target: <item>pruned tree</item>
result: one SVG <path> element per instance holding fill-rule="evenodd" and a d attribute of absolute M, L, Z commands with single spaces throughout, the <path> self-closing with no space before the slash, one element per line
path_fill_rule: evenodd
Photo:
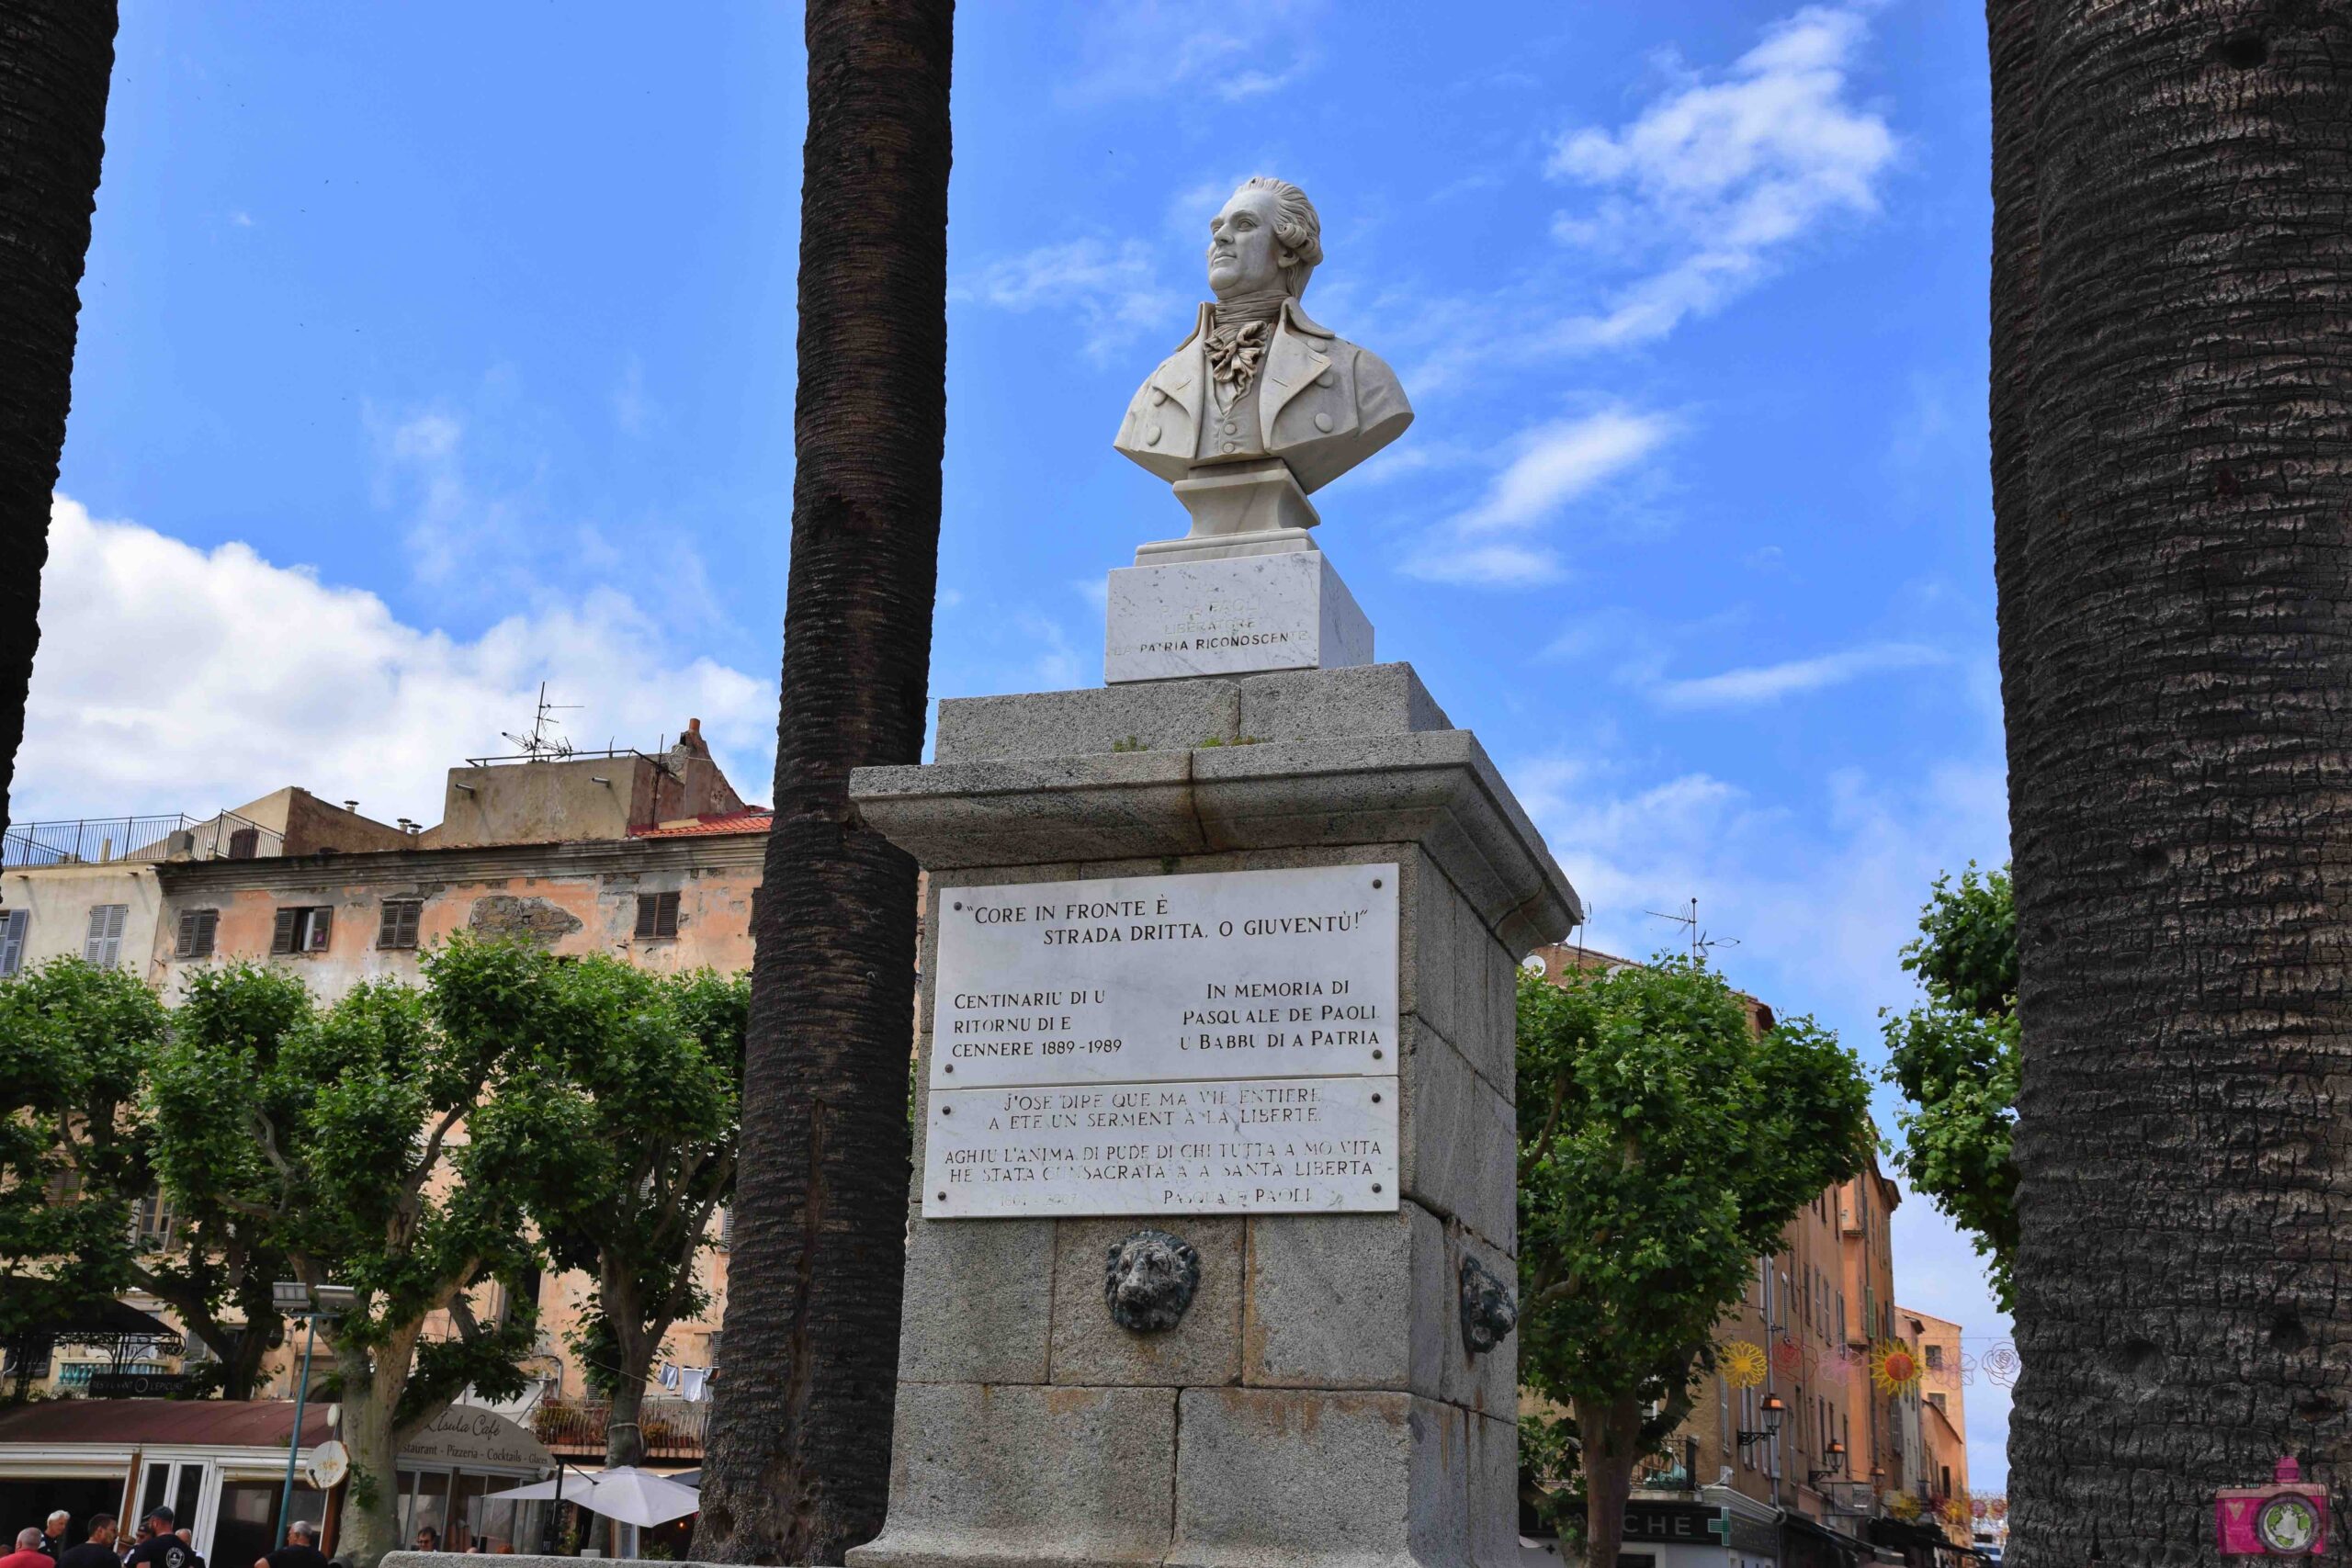
<path fill-rule="evenodd" d="M 0 1295 L 0 1343 L 21 1337 L 28 1314 L 69 1311 L 68 1297 L 94 1303 L 135 1287 L 166 1303 L 188 1336 L 212 1353 L 192 1387 L 234 1399 L 249 1397 L 282 1326 L 268 1289 L 279 1261 L 259 1223 L 204 1193 L 165 1193 L 172 1222 L 163 1235 L 134 1235 L 134 1215 L 159 1186 L 151 1157 L 153 1122 L 141 1102 L 147 1077 L 164 1043 L 170 1017 L 153 993 L 130 972 L 64 955 L 0 983 L 0 1090 L 9 1110 L 0 1138 L 8 1176 L 0 1178 L 0 1265 L 12 1282 Z"/>
<path fill-rule="evenodd" d="M 693 1554 L 722 1562 L 832 1562 L 878 1532 L 887 1507 L 910 1142 L 903 1099 L 914 989 L 916 865 L 850 809 L 848 778 L 856 766 L 919 761 L 925 723 L 944 430 L 946 237 L 953 0 L 809 0 L 805 8 L 808 108 L 801 205 L 795 483 L 775 806 L 758 911 L 729 1305 Z"/>
<path fill-rule="evenodd" d="M 733 1190 L 739 1127 L 738 1093 L 749 991 L 746 977 L 703 971 L 661 976 L 600 956 L 562 964 L 540 953 L 526 961 L 526 983 L 544 994 L 534 1010 L 530 1095 L 505 1095 L 473 1118 L 477 1133 L 529 1156 L 526 1204 L 553 1263 L 585 1272 L 594 1283 L 573 1346 L 589 1384 L 609 1397 L 605 1462 L 636 1465 L 646 1456 L 639 1418 L 648 1377 L 671 1326 L 709 1304 L 696 1266 L 712 1241 L 714 1217 Z"/>
<path fill-rule="evenodd" d="M 2352 1138 L 2340 1102 L 2352 1063 L 2352 952 L 2342 867 L 2352 841 L 2352 594 L 2346 495 L 2352 470 L 2352 7 L 2307 0 L 2133 0 L 2071 6 L 2003 0 L 1988 6 L 1992 76 L 1991 459 L 2019 978 L 2020 1062 L 2016 1318 L 2022 1365 L 2011 1429 L 2012 1560 L 2019 1567 L 2210 1562 L 2214 1489 L 2264 1477 L 2281 1451 L 2298 1451 L 2341 1495 L 2352 1301 L 2341 1287 L 2352 1200 Z"/>
<path fill-rule="evenodd" d="M 132 1280 L 132 1208 L 144 1168 L 134 1107 L 142 1077 L 163 1034 L 163 1010 L 151 992 L 127 973 L 64 958 L 0 983 L 0 1344 L 18 1353 L 18 1391 L 51 1348 L 51 1329 L 119 1294 Z"/>
<path fill-rule="evenodd" d="M 1870 1137 L 1867 1083 L 1853 1055 L 1806 1017 L 1753 1028 L 1745 1000 L 1700 959 L 1663 954 L 1649 965 L 1571 972 L 1555 984 L 1522 975 L 1518 994 L 1520 1385 L 1569 1410 L 1572 1428 L 1551 1417 L 1531 1417 L 1530 1452 L 1576 1452 L 1584 1479 L 1587 1561 L 1616 1562 L 1634 1468 L 1689 1411 L 1696 1378 L 1712 1358 L 1718 1322 L 1742 1297 L 1758 1256 L 1779 1251 L 1783 1229 L 1824 1188 L 1864 1169 Z"/>
<path fill-rule="evenodd" d="M 79 288 L 90 243 L 118 21 L 117 0 L 13 0 L 0 24 L 0 829 L 6 828 L 28 683 L 39 639 L 39 606 L 51 501 L 64 440 L 78 329 Z"/>
<path fill-rule="evenodd" d="M 1989 1282 L 2002 1309 L 2011 1309 L 2017 1228 L 2016 1170 L 2012 1156 L 2018 1085 L 2017 937 L 2010 882 L 2006 870 L 1982 874 L 1973 864 L 1956 880 L 1939 876 L 1919 921 L 1919 935 L 1903 950 L 1902 965 L 1917 978 L 1927 1000 L 1883 1023 L 1889 1059 L 1883 1076 L 1900 1089 L 1908 1108 L 1896 1113 L 1903 1139 L 1893 1152 L 1901 1175 L 1965 1231 L 1986 1263 Z"/>
<path fill-rule="evenodd" d="M 540 1151 L 511 1146 L 498 1137 L 500 1098 L 536 1092 L 527 1072 L 538 997 L 528 979 L 539 954 L 515 946 L 458 940 L 424 956 L 425 988 L 370 982 L 325 1010 L 289 1006 L 300 981 L 264 967 L 229 964 L 202 976 L 190 1003 L 209 999 L 202 1016 L 176 1026 L 153 1077 L 156 1164 L 171 1190 L 205 1193 L 266 1224 L 301 1280 L 354 1287 L 356 1309 L 321 1329 L 341 1382 L 342 1438 L 353 1457 L 345 1555 L 363 1568 L 397 1545 L 396 1455 L 469 1387 L 490 1400 L 521 1393 L 537 1319 L 515 1288 L 538 1258 L 526 1231 L 523 1174 Z M 495 1285 L 495 1313 L 481 1314 L 480 1294 Z"/>

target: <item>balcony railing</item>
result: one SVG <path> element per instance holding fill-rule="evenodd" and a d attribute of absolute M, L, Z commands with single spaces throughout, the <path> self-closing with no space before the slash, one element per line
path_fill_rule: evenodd
<path fill-rule="evenodd" d="M 226 811 L 202 820 L 177 814 L 14 823 L 0 840 L 0 867 L 35 867 L 85 863 L 257 858 L 283 853 L 283 835 Z"/>
<path fill-rule="evenodd" d="M 611 1412 L 606 1402 L 548 1399 L 531 1410 L 528 1419 L 534 1433 L 548 1450 L 569 1456 L 586 1454 L 600 1458 L 606 1450 L 606 1436 Z M 656 1460 L 701 1459 L 709 1403 L 649 1398 L 642 1403 L 638 1417 L 646 1457 Z"/>

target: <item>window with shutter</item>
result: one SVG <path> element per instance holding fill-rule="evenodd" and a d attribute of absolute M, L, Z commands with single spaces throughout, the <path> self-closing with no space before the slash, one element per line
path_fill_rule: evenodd
<path fill-rule="evenodd" d="M 214 953 L 217 930 L 218 909 L 183 909 L 178 921 L 174 956 L 184 959 L 209 957 Z"/>
<path fill-rule="evenodd" d="M 127 905 L 106 905 L 94 907 L 90 912 L 84 955 L 85 961 L 102 967 L 111 967 L 119 962 L 121 940 L 127 915 Z"/>
<path fill-rule="evenodd" d="M 280 908 L 276 913 L 271 949 L 273 954 L 291 953 L 297 951 L 298 928 L 302 911 L 296 908 Z"/>
<path fill-rule="evenodd" d="M 654 894 L 639 894 L 635 934 L 640 940 L 674 938 L 677 933 L 680 894 L 676 890 Z"/>
<path fill-rule="evenodd" d="M 322 952 L 328 949 L 332 926 L 333 909 L 325 906 L 309 909 L 306 935 L 305 950 L 311 952 Z"/>
<path fill-rule="evenodd" d="M 0 919 L 0 976 L 11 976 L 18 973 L 22 965 L 23 953 L 29 924 L 29 911 L 22 909 L 6 911 Z"/>
<path fill-rule="evenodd" d="M 422 904 L 421 900 L 390 900 L 382 905 L 377 945 L 380 948 L 392 949 L 413 948 L 418 945 Z"/>

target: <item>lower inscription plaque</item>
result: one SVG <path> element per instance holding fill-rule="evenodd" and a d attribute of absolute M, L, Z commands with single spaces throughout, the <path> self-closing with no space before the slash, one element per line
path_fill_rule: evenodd
<path fill-rule="evenodd" d="M 1397 1206 L 1397 1079 L 1392 1076 L 1023 1087 L 932 1091 L 925 1136 L 924 1215 L 928 1219 L 1023 1216 L 1395 1211 Z"/>

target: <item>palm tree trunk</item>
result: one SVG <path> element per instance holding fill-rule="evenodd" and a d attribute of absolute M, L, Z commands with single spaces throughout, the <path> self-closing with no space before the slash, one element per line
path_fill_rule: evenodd
<path fill-rule="evenodd" d="M 13 0 L 0 17 L 0 829 L 5 829 L 29 677 L 39 637 L 38 613 L 51 506 L 64 437 L 78 320 L 78 288 L 90 240 L 118 17 L 115 0 Z"/>
<path fill-rule="evenodd" d="M 2018 1337 L 2023 1363 L 2012 1430 L 2013 1561 L 2021 1568 L 2210 1562 L 2213 1490 L 2264 1478 L 2280 1452 L 2298 1452 L 2340 1492 L 2352 1479 L 2343 1368 L 2352 1357 L 2352 1299 L 2340 1289 L 2352 1227 L 2352 1130 L 2340 1103 L 2352 1062 L 2352 15 L 2340 6 L 2209 0 L 2121 0 L 2104 6 L 1992 6 L 1996 231 L 1992 413 L 2004 680 L 2021 971 Z"/>
<path fill-rule="evenodd" d="M 853 819 L 848 775 L 856 765 L 918 761 L 924 730 L 944 429 L 945 239 L 953 0 L 809 0 L 806 12 L 810 118 L 804 156 L 794 510 L 775 796 L 757 926 L 729 1303 L 694 1555 L 728 1562 L 831 1563 L 879 1531 L 887 1499 L 910 1154 L 905 1096 L 913 1007 L 916 869 L 910 859 Z"/>

